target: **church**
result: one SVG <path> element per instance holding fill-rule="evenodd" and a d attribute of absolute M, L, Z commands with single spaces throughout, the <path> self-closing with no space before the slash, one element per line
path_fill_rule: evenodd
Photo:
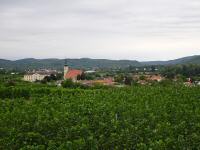
<path fill-rule="evenodd" d="M 64 80 L 69 79 L 70 79 L 74 82 L 78 81 L 77 80 L 77 77 L 83 73 L 83 71 L 82 70 L 74 69 L 70 68 L 68 65 L 66 60 L 65 59 L 64 72 Z"/>

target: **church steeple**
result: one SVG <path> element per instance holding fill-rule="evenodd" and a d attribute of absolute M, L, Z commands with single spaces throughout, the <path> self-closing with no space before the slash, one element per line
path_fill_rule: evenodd
<path fill-rule="evenodd" d="M 64 64 L 64 66 L 68 66 L 67 61 L 67 59 L 65 59 Z"/>
<path fill-rule="evenodd" d="M 65 59 L 64 66 L 64 79 L 66 79 L 66 74 L 68 73 L 69 69 L 69 67 L 67 63 L 67 59 Z"/>

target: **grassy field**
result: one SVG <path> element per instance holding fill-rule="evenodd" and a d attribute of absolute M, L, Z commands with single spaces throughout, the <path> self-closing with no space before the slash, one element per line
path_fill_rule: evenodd
<path fill-rule="evenodd" d="M 69 89 L 41 87 L 20 87 L 0 87 L 0 149 L 51 149 L 49 150 L 59 149 L 148 149 L 200 149 L 200 87 L 195 87 L 169 86 L 165 87 L 161 86 L 144 86 L 121 88 L 88 90 L 78 89 Z"/>

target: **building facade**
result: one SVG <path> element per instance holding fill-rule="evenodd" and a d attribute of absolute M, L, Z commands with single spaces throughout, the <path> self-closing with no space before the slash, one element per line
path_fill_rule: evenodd
<path fill-rule="evenodd" d="M 43 80 L 46 76 L 50 76 L 46 74 L 33 73 L 29 73 L 25 75 L 24 76 L 24 81 L 32 82 L 39 81 Z"/>
<path fill-rule="evenodd" d="M 32 82 L 39 81 L 43 80 L 44 78 L 53 74 L 54 75 L 58 74 L 57 73 L 54 69 L 53 71 L 51 70 L 43 70 L 41 71 L 36 71 L 30 72 L 26 74 L 25 73 L 23 80 L 24 78 L 24 81 Z"/>

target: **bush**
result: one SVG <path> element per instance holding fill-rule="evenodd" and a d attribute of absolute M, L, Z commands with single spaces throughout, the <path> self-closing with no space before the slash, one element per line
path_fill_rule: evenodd
<path fill-rule="evenodd" d="M 12 80 L 8 81 L 5 85 L 7 87 L 15 86 L 17 84 L 13 81 Z"/>
<path fill-rule="evenodd" d="M 63 82 L 62 83 L 62 87 L 65 88 L 83 88 L 84 89 L 88 87 L 86 86 L 76 82 L 74 82 L 70 79 L 68 79 Z"/>
<path fill-rule="evenodd" d="M 62 82 L 62 87 L 65 88 L 73 88 L 74 86 L 74 84 L 72 80 L 70 79 L 68 79 Z"/>
<path fill-rule="evenodd" d="M 159 82 L 159 85 L 165 86 L 169 86 L 174 84 L 172 80 L 168 79 L 164 79 L 166 80 L 161 80 L 163 81 Z"/>

